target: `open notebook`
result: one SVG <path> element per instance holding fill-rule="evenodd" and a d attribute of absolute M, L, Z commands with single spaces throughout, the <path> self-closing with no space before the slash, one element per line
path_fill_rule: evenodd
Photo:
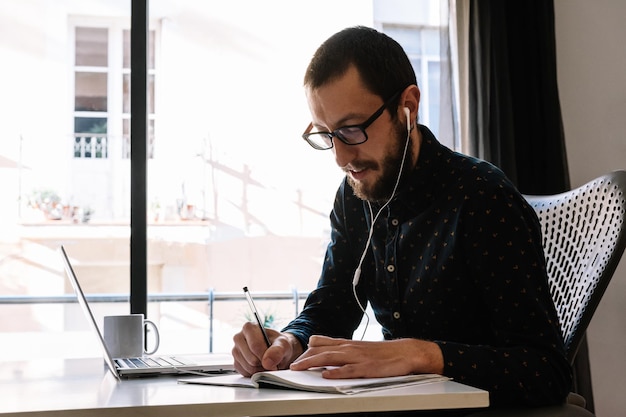
<path fill-rule="evenodd" d="M 104 356 L 105 361 L 109 369 L 118 379 L 122 377 L 162 375 L 167 374 L 200 372 L 205 373 L 229 373 L 234 371 L 234 361 L 230 354 L 223 354 L 211 353 L 195 355 L 191 354 L 161 356 L 153 355 L 134 358 L 114 358 L 110 355 L 101 332 L 80 285 L 64 247 L 61 245 L 60 249 L 67 275 L 77 296 L 80 305 L 92 329 L 96 335 Z"/>
<path fill-rule="evenodd" d="M 179 383 L 229 386 L 234 387 L 240 387 L 259 388 L 263 387 L 276 388 L 283 388 L 306 391 L 329 393 L 350 394 L 430 383 L 450 380 L 450 378 L 434 374 L 422 374 L 372 378 L 338 379 L 327 379 L 322 377 L 322 368 L 314 368 L 304 371 L 281 370 L 275 371 L 264 371 L 256 373 L 249 378 L 238 375 L 230 375 L 196 378 L 180 378 Z"/>

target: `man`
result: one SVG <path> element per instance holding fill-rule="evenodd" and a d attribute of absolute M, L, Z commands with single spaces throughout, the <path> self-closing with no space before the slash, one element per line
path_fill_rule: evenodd
<path fill-rule="evenodd" d="M 571 369 L 566 358 L 557 317 L 548 286 L 538 221 L 534 211 L 500 170 L 489 163 L 453 152 L 439 143 L 426 127 L 417 124 L 420 93 L 412 66 L 400 45 L 385 35 L 369 28 L 355 27 L 338 32 L 320 46 L 307 68 L 304 84 L 312 121 L 303 136 L 315 149 L 331 149 L 346 178 L 339 187 L 330 218 L 332 230 L 318 287 L 310 294 L 301 314 L 280 332 L 269 330 L 269 349 L 258 327 L 248 323 L 234 338 L 235 368 L 245 376 L 264 369 L 304 369 L 320 366 L 333 366 L 323 374 L 328 378 L 376 377 L 417 373 L 437 373 L 489 391 L 491 406 L 536 406 L 562 403 L 571 385 Z M 368 301 L 383 329 L 384 341 L 350 340 L 362 317 Z"/>

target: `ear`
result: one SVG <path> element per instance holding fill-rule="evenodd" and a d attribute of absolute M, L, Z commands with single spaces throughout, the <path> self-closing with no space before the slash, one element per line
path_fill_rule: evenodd
<path fill-rule="evenodd" d="M 411 85 L 405 89 L 401 96 L 399 104 L 401 108 L 405 107 L 409 109 L 410 116 L 409 117 L 412 123 L 417 120 L 417 116 L 419 108 L 420 91 L 417 85 Z M 403 112 L 405 110 L 400 110 Z"/>

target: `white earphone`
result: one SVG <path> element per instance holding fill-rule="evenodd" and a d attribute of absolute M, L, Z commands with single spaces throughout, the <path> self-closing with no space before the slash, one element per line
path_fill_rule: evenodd
<path fill-rule="evenodd" d="M 403 169 L 406 155 L 409 144 L 411 126 L 410 117 L 410 110 L 407 106 L 403 108 L 406 117 L 407 135 L 403 156 L 402 161 L 391 197 L 387 201 L 377 212 L 376 216 L 373 216 L 371 205 L 368 201 L 368 205 L 370 212 L 370 218 L 372 218 L 369 234 L 364 250 L 353 276 L 353 288 L 356 288 L 360 280 L 361 266 L 364 259 L 372 237 L 375 222 L 383 210 L 392 200 L 396 193 L 397 188 L 399 184 Z M 358 297 L 356 302 L 359 302 Z"/>
<path fill-rule="evenodd" d="M 410 120 L 410 111 L 408 107 L 404 107 L 404 112 L 406 116 L 407 131 L 409 132 L 411 127 Z"/>
<path fill-rule="evenodd" d="M 364 314 L 366 321 L 365 329 L 366 328 L 369 323 L 369 317 L 365 308 L 360 301 L 357 295 L 356 288 L 360 281 L 361 267 L 368 250 L 374 230 L 374 226 L 379 216 L 382 212 L 384 208 L 388 206 L 395 196 L 401 178 L 408 149 L 410 142 L 411 123 L 410 118 L 410 110 L 407 106 L 403 108 L 406 118 L 407 136 L 403 155 L 395 185 L 391 195 L 384 205 L 379 209 L 375 216 L 374 216 L 370 202 L 367 202 L 370 214 L 370 218 L 372 219 L 366 243 L 357 266 L 354 272 L 352 283 L 353 294 L 358 305 Z M 361 340 L 365 334 L 365 330 L 364 331 Z"/>

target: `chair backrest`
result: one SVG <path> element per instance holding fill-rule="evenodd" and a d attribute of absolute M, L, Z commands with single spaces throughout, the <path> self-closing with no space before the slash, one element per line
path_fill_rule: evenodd
<path fill-rule="evenodd" d="M 537 213 L 541 223 L 544 249 L 551 292 L 558 312 L 568 357 L 573 362 L 584 334 L 621 258 L 626 242 L 626 171 L 615 171 L 598 178 L 580 187 L 561 194 L 546 196 L 525 196 Z"/>

